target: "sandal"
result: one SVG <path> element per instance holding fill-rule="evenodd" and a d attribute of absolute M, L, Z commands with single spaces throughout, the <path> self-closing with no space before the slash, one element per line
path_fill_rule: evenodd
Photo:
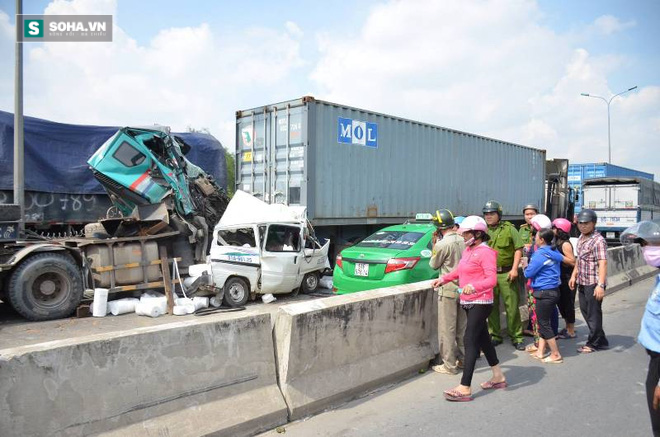
<path fill-rule="evenodd" d="M 501 389 L 506 388 L 508 384 L 507 383 L 506 381 L 498 382 L 492 382 L 490 380 L 480 384 L 481 388 L 485 390 L 492 389 Z"/>
<path fill-rule="evenodd" d="M 538 349 L 537 345 L 535 344 L 530 344 L 525 348 L 525 352 L 526 351 L 530 353 L 536 352 Z"/>
<path fill-rule="evenodd" d="M 545 359 L 550 355 L 548 354 L 544 355 L 543 357 L 539 357 L 537 354 L 533 353 L 532 352 L 529 356 L 534 359 L 538 360 L 542 360 L 541 361 Z"/>
<path fill-rule="evenodd" d="M 543 359 L 542 358 L 542 362 L 548 364 L 559 364 L 563 363 L 563 358 L 555 359 L 551 359 L 549 356 Z"/>
<path fill-rule="evenodd" d="M 582 346 L 577 349 L 577 352 L 581 354 L 589 354 L 597 351 L 597 350 L 590 347 L 585 345 L 586 346 Z"/>
<path fill-rule="evenodd" d="M 557 336 L 558 339 L 573 339 L 577 337 L 577 335 L 576 334 L 570 335 L 566 329 L 564 329 L 558 333 Z"/>
<path fill-rule="evenodd" d="M 454 389 L 450 389 L 452 390 L 448 390 L 444 391 L 444 396 L 447 401 L 454 402 L 465 402 L 472 401 L 473 397 L 470 395 L 464 394 Z"/>

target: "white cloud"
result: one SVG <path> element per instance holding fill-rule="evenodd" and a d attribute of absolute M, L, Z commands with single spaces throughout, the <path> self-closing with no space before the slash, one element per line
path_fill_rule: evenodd
<path fill-rule="evenodd" d="M 618 18 L 610 15 L 604 15 L 599 17 L 594 21 L 594 25 L 595 29 L 602 33 L 606 35 L 610 35 L 614 33 L 620 32 L 627 29 L 635 26 L 636 22 L 633 20 L 625 22 L 621 22 Z"/>
<path fill-rule="evenodd" d="M 287 21 L 285 24 L 286 28 L 292 36 L 296 37 L 297 38 L 301 38 L 305 34 L 304 33 L 301 29 L 296 23 L 291 21 Z"/>
<path fill-rule="evenodd" d="M 178 129 L 207 127 L 231 150 L 234 146 L 234 111 L 307 95 L 531 146 L 548 150 L 548 158 L 565 157 L 578 162 L 607 161 L 607 114 L 604 102 L 579 96 L 582 91 L 608 97 L 621 90 L 611 88 L 607 76 L 635 62 L 619 53 L 592 55 L 582 45 L 589 39 L 624 32 L 636 23 L 607 15 L 562 35 L 542 25 L 543 12 L 534 0 L 414 0 L 392 0 L 375 6 L 359 29 L 329 29 L 314 36 L 319 59 L 302 59 L 301 46 L 305 32 L 292 20 L 269 27 L 252 27 L 237 33 L 223 33 L 201 21 L 195 26 L 163 29 L 146 44 L 141 44 L 123 31 L 116 0 L 55 0 L 46 9 L 46 13 L 113 14 L 115 18 L 114 42 L 106 43 L 25 45 L 25 113 L 62 122 L 128 125 L 159 123 Z M 616 98 L 611 107 L 614 163 L 653 172 L 660 178 L 660 163 L 657 142 L 660 125 L 660 84 L 640 85 L 639 90 Z M 0 56 L 0 109 L 13 110 L 13 59 Z M 0 50 L 13 55 L 13 28 L 9 17 L 0 10 Z M 310 71 L 311 83 L 304 76 Z"/>
<path fill-rule="evenodd" d="M 162 29 L 146 46 L 139 44 L 122 30 L 115 0 L 55 0 L 45 9 L 48 14 L 114 14 L 113 43 L 49 43 L 25 46 L 25 114 L 63 122 L 110 125 L 143 125 L 157 123 L 170 126 L 177 131 L 188 127 L 207 128 L 231 151 L 234 147 L 234 114 L 237 109 L 244 109 L 247 101 L 256 105 L 288 99 L 290 95 L 279 95 L 291 89 L 287 82 L 293 71 L 304 64 L 300 56 L 301 29 L 293 22 L 281 23 L 280 28 L 249 28 L 239 35 L 216 33 L 206 22 L 192 27 Z M 0 88 L 13 90 L 13 69 L 0 73 Z M 11 111 L 13 107 L 12 91 L 0 96 L 0 108 Z M 13 31 L 5 15 L 0 14 L 0 35 L 6 35 L 6 29 Z M 14 47 L 4 36 L 0 40 L 0 45 Z"/>
<path fill-rule="evenodd" d="M 610 90 L 607 76 L 629 61 L 625 56 L 610 54 L 594 57 L 579 45 L 594 26 L 604 33 L 620 32 L 632 26 L 633 22 L 621 23 L 616 17 L 600 17 L 593 25 L 569 34 L 559 34 L 540 24 L 542 13 L 535 1 L 519 0 L 468 1 L 450 0 L 439 2 L 433 0 L 405 1 L 394 0 L 373 9 L 359 35 L 344 37 L 322 33 L 318 38 L 322 56 L 311 76 L 320 88 L 319 98 L 343 103 L 545 149 L 549 158 L 568 158 L 575 162 L 607 161 L 607 113 L 605 103 L 579 96 L 582 91 L 608 97 L 621 90 Z M 612 104 L 612 146 L 614 163 L 656 173 L 660 179 L 660 160 L 647 158 L 658 154 L 657 135 L 660 106 L 657 87 L 645 86 L 636 93 L 618 97 Z"/>

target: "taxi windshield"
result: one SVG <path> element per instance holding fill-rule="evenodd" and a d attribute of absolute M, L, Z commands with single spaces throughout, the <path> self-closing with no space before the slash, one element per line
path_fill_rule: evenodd
<path fill-rule="evenodd" d="M 383 230 L 375 233 L 361 241 L 356 247 L 371 248 L 378 248 L 404 250 L 411 248 L 425 233 L 420 232 L 392 231 Z"/>

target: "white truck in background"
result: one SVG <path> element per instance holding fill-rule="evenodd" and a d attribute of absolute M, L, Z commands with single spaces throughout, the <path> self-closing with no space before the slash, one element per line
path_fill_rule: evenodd
<path fill-rule="evenodd" d="M 620 233 L 627 228 L 642 220 L 652 220 L 660 217 L 660 183 L 642 177 L 604 177 L 588 179 L 583 182 L 583 208 L 593 209 L 598 215 L 597 231 L 605 237 L 609 244 L 618 244 Z"/>

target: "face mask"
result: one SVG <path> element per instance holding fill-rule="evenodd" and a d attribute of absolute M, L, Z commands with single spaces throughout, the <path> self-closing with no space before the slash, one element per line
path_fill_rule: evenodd
<path fill-rule="evenodd" d="M 660 268 L 660 246 L 646 246 L 642 248 L 644 258 L 647 264 L 656 267 Z"/>

